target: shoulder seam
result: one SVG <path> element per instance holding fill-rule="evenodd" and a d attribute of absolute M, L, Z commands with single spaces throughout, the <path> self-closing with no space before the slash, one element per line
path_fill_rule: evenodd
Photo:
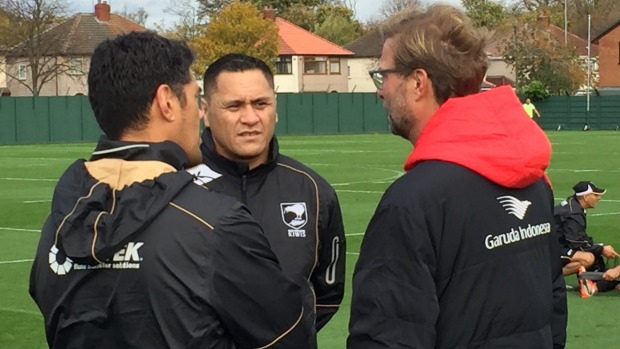
<path fill-rule="evenodd" d="M 212 225 L 197 215 L 189 210 L 173 202 L 170 202 L 169 205 L 181 211 L 206 226 L 212 230 L 214 230 L 214 229 L 213 225 Z"/>

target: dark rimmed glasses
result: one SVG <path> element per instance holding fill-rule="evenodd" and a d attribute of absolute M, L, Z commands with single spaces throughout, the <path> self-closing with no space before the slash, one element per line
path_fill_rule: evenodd
<path fill-rule="evenodd" d="M 369 71 L 369 74 L 373 82 L 377 89 L 382 89 L 385 75 L 388 73 L 394 73 L 399 71 L 395 68 L 389 68 L 385 69 L 381 69 Z"/>

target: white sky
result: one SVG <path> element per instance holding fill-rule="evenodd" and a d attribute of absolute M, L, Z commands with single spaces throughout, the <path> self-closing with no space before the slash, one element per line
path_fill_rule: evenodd
<path fill-rule="evenodd" d="M 170 25 L 176 20 L 175 16 L 165 13 L 164 9 L 171 3 L 168 1 L 138 0 L 107 0 L 111 7 L 112 12 L 126 12 L 134 12 L 142 7 L 148 12 L 149 16 L 147 22 L 147 27 L 152 28 L 154 23 L 160 23 L 163 21 L 166 26 Z M 356 15 L 361 21 L 365 21 L 376 16 L 382 4 L 383 0 L 352 0 L 356 2 Z M 72 13 L 79 12 L 94 12 L 94 6 L 98 0 L 67 0 L 72 8 Z M 460 0 L 440 0 L 442 1 L 427 0 L 426 3 L 435 2 L 441 2 L 454 5 L 460 7 Z"/>

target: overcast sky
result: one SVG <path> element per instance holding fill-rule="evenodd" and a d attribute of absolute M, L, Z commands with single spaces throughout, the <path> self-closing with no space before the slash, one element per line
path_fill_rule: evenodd
<path fill-rule="evenodd" d="M 164 1 L 142 0 L 108 0 L 113 12 L 134 12 L 142 7 L 148 12 L 149 16 L 147 22 L 147 27 L 152 28 L 154 23 L 160 23 L 163 21 L 167 27 L 177 20 L 175 16 L 165 13 L 164 10 L 170 2 Z M 377 15 L 383 0 L 356 0 L 356 15 L 361 21 L 365 21 Z M 85 12 L 89 13 L 94 11 L 94 6 L 98 0 L 67 0 L 72 7 L 73 12 Z M 450 4 L 460 6 L 460 0 L 446 0 L 436 1 L 430 0 L 426 3 L 435 2 L 441 2 Z"/>

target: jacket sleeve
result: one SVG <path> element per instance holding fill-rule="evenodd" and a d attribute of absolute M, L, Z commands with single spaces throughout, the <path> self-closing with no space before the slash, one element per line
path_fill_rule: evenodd
<path fill-rule="evenodd" d="M 302 323 L 303 314 L 301 289 L 285 276 L 260 227 L 250 215 L 246 208 L 239 204 L 233 212 L 221 218 L 214 229 L 217 241 L 212 258 L 211 283 L 208 287 L 210 303 L 231 335 L 240 347 L 247 348 L 310 348 L 310 329 Z"/>
<path fill-rule="evenodd" d="M 317 253 L 317 264 L 311 276 L 311 282 L 314 288 L 316 299 L 316 311 L 317 315 L 315 327 L 317 332 L 329 321 L 338 310 L 344 294 L 346 253 L 346 245 L 344 229 L 341 212 L 336 194 L 332 189 L 332 197 L 326 205 L 320 209 L 321 214 L 319 232 L 319 245 Z"/>
<path fill-rule="evenodd" d="M 588 236 L 584 228 L 586 223 L 580 221 L 586 219 L 584 217 L 573 214 L 562 217 L 562 224 L 564 233 L 564 237 L 568 244 L 568 248 L 590 252 L 598 256 L 602 255 L 603 246 L 594 244 L 592 238 Z"/>
<path fill-rule="evenodd" d="M 412 212 L 402 207 L 384 206 L 380 204 L 366 231 L 353 278 L 353 291 L 347 348 L 361 349 L 398 348 L 434 348 L 436 341 L 435 324 L 439 316 L 439 304 L 433 276 L 436 268 L 436 259 L 434 254 L 425 219 L 420 212 Z"/>
<path fill-rule="evenodd" d="M 567 333 L 566 333 L 568 314 L 566 287 L 565 281 L 562 272 L 562 264 L 560 256 L 560 245 L 558 239 L 553 236 L 556 236 L 553 231 L 549 239 L 550 252 L 552 271 L 552 278 L 553 310 L 551 327 L 553 339 L 553 349 L 563 349 L 565 346 Z M 553 193 L 550 187 L 546 186 L 547 191 L 551 208 L 553 210 L 554 201 L 553 200 Z"/>

